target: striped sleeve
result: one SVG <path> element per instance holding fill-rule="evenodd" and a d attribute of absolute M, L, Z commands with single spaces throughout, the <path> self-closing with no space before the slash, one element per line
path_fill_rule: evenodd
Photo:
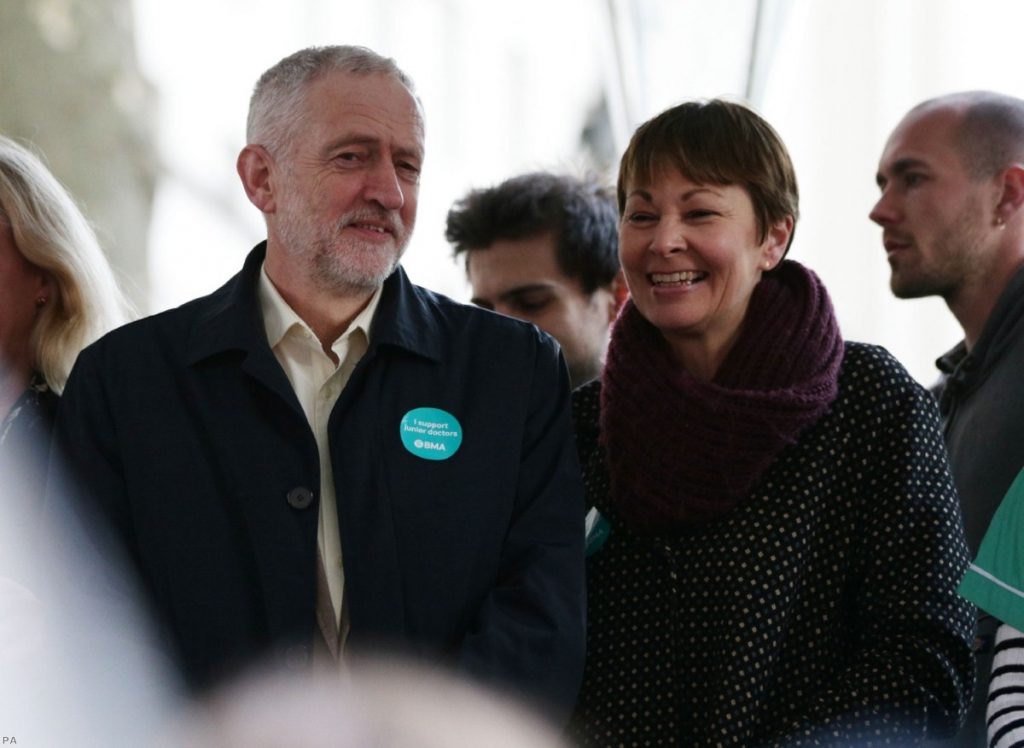
<path fill-rule="evenodd" d="M 1024 746 L 1024 633 L 1008 624 L 1002 624 L 997 631 L 987 707 L 988 740 L 990 748 L 1008 748 Z"/>

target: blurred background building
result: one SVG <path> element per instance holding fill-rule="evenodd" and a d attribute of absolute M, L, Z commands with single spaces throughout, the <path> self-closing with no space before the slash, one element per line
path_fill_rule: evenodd
<path fill-rule="evenodd" d="M 793 154 L 801 184 L 802 216 L 790 256 L 815 268 L 830 289 L 846 337 L 886 345 L 925 384 L 934 380 L 933 359 L 959 339 L 959 330 L 939 299 L 898 302 L 888 292 L 888 270 L 878 228 L 866 219 L 877 193 L 873 175 L 887 134 L 906 110 L 924 98 L 958 89 L 985 88 L 1023 96 L 1024 85 L 1015 56 L 1024 3 L 1013 0 L 524 0 L 292 0 L 4 0 L 0 5 L 0 131 L 37 145 L 86 210 L 141 311 L 156 312 L 213 289 L 237 270 L 247 250 L 264 235 L 261 216 L 246 200 L 235 174 L 234 160 L 243 143 L 247 99 L 258 74 L 289 52 L 312 44 L 359 43 L 395 58 L 416 81 L 427 114 L 427 158 L 421 189 L 418 227 L 404 263 L 415 281 L 462 300 L 468 299 L 467 285 L 442 236 L 448 206 L 470 188 L 493 184 L 515 173 L 536 168 L 598 172 L 613 180 L 618 157 L 635 125 L 675 102 L 722 95 L 747 100 L 777 127 Z"/>

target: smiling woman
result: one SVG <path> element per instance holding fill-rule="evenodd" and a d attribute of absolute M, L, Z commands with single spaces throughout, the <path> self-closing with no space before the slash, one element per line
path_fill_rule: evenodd
<path fill-rule="evenodd" d="M 737 336 L 750 299 L 763 273 L 780 263 L 794 225 L 792 215 L 781 219 L 762 235 L 747 190 L 733 185 L 698 186 L 673 169 L 662 174 L 650 186 L 630 190 L 621 227 L 620 255 L 633 302 L 642 315 L 662 332 L 672 348 L 676 360 L 691 374 L 710 381 Z"/>
<path fill-rule="evenodd" d="M 876 741 L 904 745 L 956 730 L 963 719 L 972 680 L 970 608 L 954 591 L 968 557 L 933 401 L 883 348 L 843 342 L 826 289 L 814 273 L 785 257 L 798 212 L 796 178 L 785 147 L 769 124 L 744 106 L 717 100 L 676 106 L 638 128 L 622 160 L 619 177 L 620 255 L 632 297 L 613 328 L 603 379 L 575 392 L 574 405 L 580 455 L 590 502 L 603 517 L 597 525 L 608 538 L 588 557 L 588 660 L 574 729 L 585 745 L 780 745 L 805 740 L 847 745 Z"/>

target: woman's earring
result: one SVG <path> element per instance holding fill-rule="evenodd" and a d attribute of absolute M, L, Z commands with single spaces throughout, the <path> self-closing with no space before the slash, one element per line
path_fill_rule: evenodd
<path fill-rule="evenodd" d="M 37 308 L 42 308 L 47 302 L 47 298 L 42 296 L 35 298 L 35 303 Z"/>

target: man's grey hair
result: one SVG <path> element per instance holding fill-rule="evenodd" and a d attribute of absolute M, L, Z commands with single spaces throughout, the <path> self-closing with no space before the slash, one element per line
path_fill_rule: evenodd
<path fill-rule="evenodd" d="M 972 177 L 978 179 L 992 177 L 1014 163 L 1024 164 L 1024 100 L 1000 93 L 988 91 L 966 91 L 933 98 L 921 103 L 910 111 L 925 113 L 929 110 L 951 108 L 962 112 L 962 118 L 956 129 L 956 145 L 965 166 Z"/>
<path fill-rule="evenodd" d="M 273 154 L 284 153 L 301 112 L 302 100 L 308 85 L 328 73 L 337 72 L 359 75 L 382 74 L 391 76 L 414 94 L 414 83 L 397 65 L 393 59 L 380 55 L 365 47 L 339 46 L 308 47 L 289 55 L 264 72 L 257 82 L 250 100 L 246 135 L 248 143 L 262 145 Z"/>

